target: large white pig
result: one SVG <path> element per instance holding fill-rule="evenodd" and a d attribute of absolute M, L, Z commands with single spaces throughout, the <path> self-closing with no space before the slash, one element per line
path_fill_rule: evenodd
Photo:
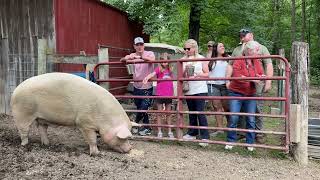
<path fill-rule="evenodd" d="M 99 153 L 96 140 L 96 132 L 99 132 L 104 142 L 113 149 L 119 152 L 129 152 L 131 147 L 127 139 L 133 135 L 130 132 L 132 125 L 138 125 L 131 122 L 123 108 L 114 96 L 102 87 L 82 78 L 71 74 L 61 73 L 49 73 L 30 78 L 21 83 L 14 91 L 12 95 L 11 102 L 12 111 L 15 123 L 19 131 L 22 141 L 21 145 L 28 145 L 28 133 L 31 124 L 36 121 L 41 139 L 41 143 L 46 145 L 50 143 L 47 136 L 47 129 L 48 125 L 70 126 L 76 126 L 82 133 L 90 148 L 90 154 L 94 155 Z"/>

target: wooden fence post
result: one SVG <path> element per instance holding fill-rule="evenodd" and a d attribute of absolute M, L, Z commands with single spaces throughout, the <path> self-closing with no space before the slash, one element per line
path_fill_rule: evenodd
<path fill-rule="evenodd" d="M 290 142 L 295 143 L 299 143 L 300 141 L 300 136 L 301 118 L 302 118 L 301 113 L 301 105 L 299 104 L 291 104 L 290 107 Z"/>
<path fill-rule="evenodd" d="M 291 57 L 291 87 L 292 91 L 291 98 L 291 104 L 300 104 L 301 106 L 300 139 L 299 143 L 294 144 L 292 148 L 294 157 L 297 162 L 302 165 L 307 165 L 308 161 L 308 98 L 309 84 L 308 73 L 309 51 L 309 44 L 302 42 L 293 42 L 292 46 Z"/>
<path fill-rule="evenodd" d="M 8 76 L 9 58 L 9 54 L 8 56 L 9 50 L 9 46 L 8 39 L 1 39 L 0 44 L 0 113 L 9 113 L 9 101 L 10 103 L 9 96 L 8 87 Z"/>
<path fill-rule="evenodd" d="M 101 62 L 109 62 L 109 59 L 108 48 L 102 48 L 98 49 L 98 60 L 99 64 Z M 108 79 L 109 77 L 109 66 L 106 66 L 104 65 L 99 67 L 99 73 L 98 71 L 99 75 L 99 79 Z M 109 88 L 109 83 L 107 82 L 105 83 L 100 83 L 99 85 L 108 90 Z"/>
<path fill-rule="evenodd" d="M 38 39 L 38 71 L 37 75 L 43 74 L 47 73 L 47 59 L 46 55 L 47 47 L 47 40 L 45 39 Z"/>

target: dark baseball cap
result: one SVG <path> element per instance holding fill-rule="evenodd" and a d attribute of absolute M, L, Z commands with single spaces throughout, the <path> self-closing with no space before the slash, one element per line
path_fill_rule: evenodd
<path fill-rule="evenodd" d="M 239 35 L 240 37 L 244 37 L 246 34 L 251 33 L 252 33 L 251 29 L 247 28 L 244 28 L 239 31 Z"/>

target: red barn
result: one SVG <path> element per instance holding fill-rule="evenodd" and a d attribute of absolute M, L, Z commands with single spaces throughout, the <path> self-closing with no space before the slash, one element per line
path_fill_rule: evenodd
<path fill-rule="evenodd" d="M 122 48 L 132 49 L 133 39 L 137 36 L 142 36 L 143 32 L 143 26 L 137 22 L 129 21 L 126 13 L 97 0 L 54 0 L 55 34 L 56 32 L 56 54 L 79 54 L 80 51 L 85 51 L 86 54 L 98 54 L 98 45 L 105 45 Z M 84 71 L 83 66 L 67 65 L 65 64 L 56 69 L 60 71 Z M 109 56 L 114 57 L 121 57 L 128 53 L 128 52 L 115 48 L 109 48 Z M 145 35 L 144 37 L 147 42 L 149 37 Z"/>
<path fill-rule="evenodd" d="M 79 56 L 81 51 L 89 55 L 97 56 L 99 47 L 104 46 L 109 47 L 109 55 L 110 61 L 115 61 L 132 51 L 132 46 L 134 37 L 142 35 L 147 43 L 150 36 L 143 34 L 143 25 L 137 22 L 129 20 L 126 13 L 116 8 L 106 4 L 98 0 L 0 0 L 0 41 L 1 62 L 0 71 L 6 72 L 1 78 L 6 84 L 1 90 L 5 91 L 2 100 L 5 99 L 6 107 L 8 106 L 11 94 L 17 85 L 28 78 L 39 74 L 39 65 L 41 65 L 39 52 L 44 52 L 38 49 L 39 39 L 44 39 L 46 43 L 45 52 L 47 56 L 51 55 L 63 57 L 70 56 Z M 46 62 L 46 72 L 58 71 L 69 72 L 84 72 L 84 64 L 54 64 Z M 127 76 L 126 68 L 119 70 L 109 70 L 110 75 L 119 76 Z M 111 84 L 111 86 L 120 86 L 120 84 Z"/>

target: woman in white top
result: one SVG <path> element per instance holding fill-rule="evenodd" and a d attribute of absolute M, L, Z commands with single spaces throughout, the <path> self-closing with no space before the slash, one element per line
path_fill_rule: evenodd
<path fill-rule="evenodd" d="M 229 62 L 225 61 L 218 60 L 216 61 L 210 61 L 208 65 L 209 71 L 209 77 L 212 78 L 225 77 L 226 75 L 226 70 Z M 226 87 L 226 81 L 224 80 L 218 80 L 214 81 L 209 81 L 207 82 L 208 86 L 208 95 L 211 96 L 226 96 L 228 95 L 228 91 Z M 219 57 L 228 57 L 228 56 L 225 52 L 224 44 L 222 43 L 216 43 L 214 44 L 213 45 L 212 58 Z M 212 100 L 212 105 L 214 109 L 214 111 L 218 112 L 222 112 L 227 109 L 228 105 L 228 101 L 224 100 L 225 101 L 219 100 Z M 223 127 L 223 116 L 221 115 L 215 115 L 216 125 L 218 127 Z M 212 133 L 211 132 L 211 136 L 215 136 L 220 133 L 224 132 L 219 130 Z"/>
<path fill-rule="evenodd" d="M 193 65 L 194 68 L 194 75 L 189 77 L 190 78 L 208 77 L 209 70 L 208 69 L 208 62 L 200 61 L 194 62 L 187 62 L 183 63 L 184 71 L 184 77 L 188 77 L 186 69 Z M 206 96 L 208 91 L 206 81 L 188 81 L 189 87 L 189 91 L 185 92 L 185 95 L 190 96 Z M 198 53 L 198 46 L 196 40 L 190 39 L 185 42 L 184 48 L 185 52 L 183 59 L 205 58 Z M 207 120 L 205 114 L 189 114 L 189 122 L 190 126 L 208 126 Z M 186 99 L 189 111 L 204 111 L 205 105 L 205 100 L 201 99 Z M 199 129 L 189 129 L 186 135 L 183 136 L 184 139 L 196 139 L 196 136 L 199 135 Z M 207 129 L 201 129 L 200 132 L 201 139 L 209 139 L 209 134 Z M 207 143 L 199 143 L 200 146 L 207 146 Z"/>

